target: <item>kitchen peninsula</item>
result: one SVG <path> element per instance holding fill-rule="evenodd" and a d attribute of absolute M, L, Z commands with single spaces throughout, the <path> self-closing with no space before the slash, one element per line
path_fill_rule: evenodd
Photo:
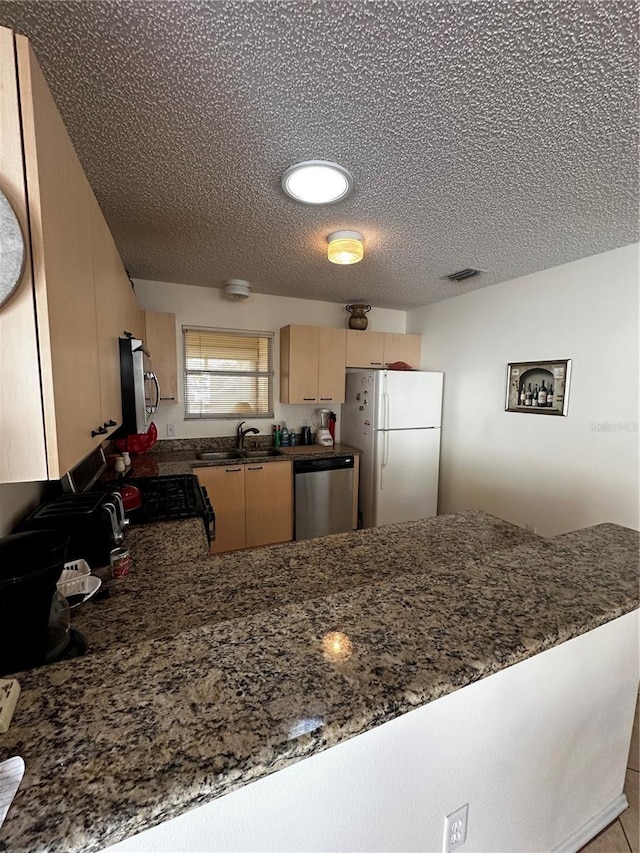
<path fill-rule="evenodd" d="M 589 708 L 588 720 L 603 715 L 615 777 L 619 753 L 625 761 L 637 687 L 634 622 L 638 605 L 638 533 L 609 523 L 546 540 L 480 511 L 470 512 L 214 557 L 199 550 L 195 523 L 153 525 L 128 534 L 137 569 L 131 576 L 111 582 L 112 598 L 84 606 L 73 623 L 87 633 L 92 651 L 82 658 L 19 674 L 22 692 L 10 731 L 0 737 L 0 760 L 18 754 L 26 760 L 25 778 L 0 834 L 0 851 L 97 851 L 197 807 L 210 808 L 339 753 L 455 697 L 478 696 L 482 686 L 553 656 L 596 641 L 576 675 L 594 695 L 606 680 L 596 668 L 596 658 L 618 678 L 612 695 L 600 696 L 597 715 Z M 568 715 L 573 741 L 555 757 L 563 772 L 546 775 L 550 791 L 562 794 L 573 758 L 594 749 L 593 731 L 581 729 L 587 698 L 577 695 Z M 571 801 L 563 802 L 549 830 L 563 838 L 583 822 Z M 537 706 L 523 712 L 522 731 L 534 733 Z M 482 821 L 481 808 L 471 799 L 470 839 Z M 552 689 L 565 709 L 568 705 L 559 672 Z M 496 710 L 496 727 L 506 729 L 506 700 Z M 441 839 L 443 814 L 437 808 L 433 819 Z M 206 849 L 217 849 L 212 826 Z M 500 797 L 501 778 L 492 778 L 491 785 Z M 389 789 L 373 810 L 393 799 Z M 339 785 L 340 778 L 327 776 L 327 786 Z M 610 772 L 599 765 L 598 775 L 609 780 Z M 283 803 L 291 815 L 296 803 Z"/>

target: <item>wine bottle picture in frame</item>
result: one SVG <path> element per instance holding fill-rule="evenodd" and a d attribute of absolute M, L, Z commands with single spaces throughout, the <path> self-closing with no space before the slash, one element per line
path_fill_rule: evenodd
<path fill-rule="evenodd" d="M 568 399 L 571 368 L 571 359 L 508 363 L 505 411 L 511 412 L 566 416 L 568 412 Z"/>

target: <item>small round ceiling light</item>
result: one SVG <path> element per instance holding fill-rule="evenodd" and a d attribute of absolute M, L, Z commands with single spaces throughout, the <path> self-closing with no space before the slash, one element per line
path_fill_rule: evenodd
<path fill-rule="evenodd" d="M 328 236 L 328 260 L 333 263 L 343 265 L 355 264 L 363 259 L 363 237 L 360 233 L 355 231 L 345 230 L 334 232 Z"/>
<path fill-rule="evenodd" d="M 250 285 L 248 281 L 236 279 L 229 279 L 225 285 L 225 295 L 228 300 L 235 301 L 241 301 L 247 299 L 250 293 Z"/>
<path fill-rule="evenodd" d="M 282 178 L 282 187 L 285 193 L 295 200 L 307 204 L 313 205 L 332 204 L 345 198 L 351 193 L 353 186 L 353 179 L 351 175 L 345 168 L 334 162 L 319 160 L 312 160 L 295 164 L 287 169 Z"/>

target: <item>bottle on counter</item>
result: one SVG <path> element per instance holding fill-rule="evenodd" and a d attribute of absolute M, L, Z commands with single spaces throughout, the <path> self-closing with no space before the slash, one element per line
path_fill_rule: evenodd
<path fill-rule="evenodd" d="M 280 425 L 273 425 L 273 443 L 275 447 L 279 447 L 281 443 L 281 430 Z"/>
<path fill-rule="evenodd" d="M 289 435 L 290 445 L 292 447 L 297 445 L 297 437 L 296 433 L 294 429 L 296 428 L 292 429 Z"/>
<path fill-rule="evenodd" d="M 289 433 L 287 427 L 283 424 L 281 432 L 281 446 L 286 447 L 290 446 Z"/>

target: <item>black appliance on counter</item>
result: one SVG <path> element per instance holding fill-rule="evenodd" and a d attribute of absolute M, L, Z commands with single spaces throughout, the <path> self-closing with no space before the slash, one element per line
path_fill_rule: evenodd
<path fill-rule="evenodd" d="M 57 582 L 64 567 L 68 538 L 62 531 L 43 530 L 14 534 L 0 539 L 0 676 L 5 675 L 67 658 L 84 654 L 87 647 L 83 635 L 70 628 L 68 601 L 57 591 Z"/>
<path fill-rule="evenodd" d="M 61 479 L 63 494 L 39 506 L 20 526 L 20 530 L 51 528 L 66 530 L 71 538 L 68 560 L 80 558 L 86 559 L 92 569 L 109 564 L 109 552 L 122 543 L 125 526 L 172 520 L 201 517 L 209 544 L 215 537 L 215 515 L 206 490 L 194 475 L 166 475 L 143 477 L 130 477 L 126 474 L 105 480 L 107 468 L 104 451 L 98 448 Z M 125 512 L 119 489 L 125 485 L 137 486 L 141 494 L 141 507 Z"/>
<path fill-rule="evenodd" d="M 141 494 L 141 507 L 131 512 L 129 516 L 130 525 L 144 524 L 153 522 L 202 517 L 209 545 L 215 537 L 215 516 L 206 489 L 200 485 L 196 476 L 190 475 L 164 475 L 151 477 L 126 478 L 125 482 L 138 488 Z"/>
<path fill-rule="evenodd" d="M 69 541 L 67 560 L 85 559 L 92 569 L 109 565 L 110 559 L 110 551 L 122 543 L 125 523 L 125 517 L 121 495 L 113 489 L 106 493 L 103 489 L 100 491 L 72 493 L 62 495 L 37 507 L 20 525 L 20 530 L 59 530 L 67 535 Z"/>
<path fill-rule="evenodd" d="M 156 412 L 160 401 L 160 389 L 157 377 L 153 372 L 144 370 L 144 356 L 151 356 L 143 341 L 126 332 L 126 337 L 119 338 L 122 403 L 122 425 L 116 434 L 124 436 L 134 433 L 145 433 L 149 423 L 150 416 Z M 153 388 L 153 398 L 151 394 L 150 383 Z"/>

